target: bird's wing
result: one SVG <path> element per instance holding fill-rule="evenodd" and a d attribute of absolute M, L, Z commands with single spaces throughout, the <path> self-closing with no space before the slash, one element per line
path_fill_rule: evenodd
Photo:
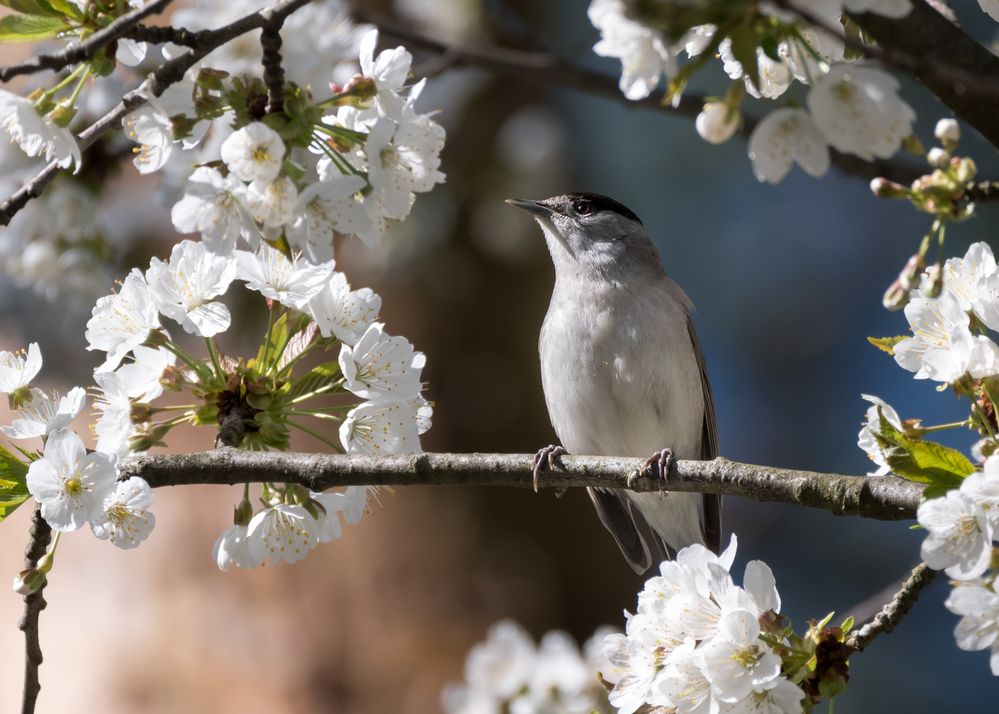
<path fill-rule="evenodd" d="M 673 553 L 660 536 L 650 527 L 635 503 L 624 494 L 616 491 L 588 487 L 587 489 L 600 521 L 612 535 L 630 566 L 640 575 L 656 564 L 673 557 Z"/>
<path fill-rule="evenodd" d="M 704 399 L 704 421 L 702 429 L 701 459 L 706 460 L 714 459 L 718 455 L 717 426 L 716 414 L 712 391 L 707 372 L 704 356 L 692 320 L 688 314 L 688 331 L 699 369 Z M 703 520 L 702 524 L 704 544 L 715 553 L 720 552 L 722 535 L 721 528 L 721 497 L 716 494 L 703 494 Z"/>

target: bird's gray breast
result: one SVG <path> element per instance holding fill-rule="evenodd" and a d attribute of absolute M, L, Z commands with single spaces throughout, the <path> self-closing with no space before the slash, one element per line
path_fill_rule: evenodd
<path fill-rule="evenodd" d="M 687 306 L 681 290 L 665 276 L 651 284 L 644 285 L 640 295 L 624 285 L 602 281 L 558 281 L 541 331 L 540 348 L 543 387 L 552 424 L 560 440 L 570 453 L 599 455 L 646 456 L 669 445 L 678 458 L 699 458 L 704 408 L 699 369 L 687 328 Z"/>

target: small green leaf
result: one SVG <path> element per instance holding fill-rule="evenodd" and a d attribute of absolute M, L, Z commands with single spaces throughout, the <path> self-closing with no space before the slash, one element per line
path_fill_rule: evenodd
<path fill-rule="evenodd" d="M 851 615 L 845 619 L 842 623 L 840 627 L 844 635 L 848 634 L 853 628 L 855 624 L 855 618 Z"/>
<path fill-rule="evenodd" d="M 312 392 L 335 381 L 340 375 L 339 361 L 331 360 L 315 367 L 294 382 L 285 398 L 291 399 Z"/>
<path fill-rule="evenodd" d="M 288 321 L 288 312 L 280 316 L 273 324 L 258 352 L 257 361 L 260 374 L 266 374 L 283 351 L 289 338 Z"/>
<path fill-rule="evenodd" d="M 894 347 L 901 341 L 907 337 L 905 336 L 896 336 L 892 337 L 883 337 L 879 338 L 869 337 L 867 339 L 869 343 L 890 355 L 894 355 Z"/>
<path fill-rule="evenodd" d="M 47 17 L 39 15 L 8 15 L 0 19 L 0 43 L 11 43 L 30 42 L 54 37 L 70 29 L 66 21 L 58 17 Z"/>
<path fill-rule="evenodd" d="M 880 420 L 879 431 L 875 436 L 879 444 L 886 449 L 886 463 L 896 475 L 911 481 L 926 484 L 932 488 L 932 493 L 939 495 L 960 485 L 964 478 L 975 471 L 974 465 L 959 451 L 935 442 L 921 440 L 907 437 L 884 417 L 883 409 L 878 408 Z"/>
<path fill-rule="evenodd" d="M 751 26 L 743 24 L 737 27 L 729 33 L 732 53 L 741 66 L 745 75 L 749 77 L 755 88 L 760 89 L 760 80 L 757 54 L 758 36 Z"/>
<path fill-rule="evenodd" d="M 30 497 L 26 484 L 27 465 L 21 461 L 15 456 L 0 445 L 0 523 L 19 506 Z"/>

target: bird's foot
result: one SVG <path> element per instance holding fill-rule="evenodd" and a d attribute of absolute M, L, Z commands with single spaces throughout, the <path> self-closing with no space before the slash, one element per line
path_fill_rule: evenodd
<path fill-rule="evenodd" d="M 542 471 L 553 471 L 557 468 L 563 467 L 559 460 L 564 455 L 568 453 L 561 445 L 552 444 L 542 448 L 535 455 L 533 463 L 533 487 L 536 494 L 539 490 L 540 477 Z"/>
<path fill-rule="evenodd" d="M 646 475 L 656 480 L 660 485 L 660 493 L 665 492 L 665 485 L 669 479 L 669 474 L 674 462 L 674 451 L 670 448 L 665 448 L 658 451 L 651 456 L 644 462 L 640 471 L 641 475 Z"/>

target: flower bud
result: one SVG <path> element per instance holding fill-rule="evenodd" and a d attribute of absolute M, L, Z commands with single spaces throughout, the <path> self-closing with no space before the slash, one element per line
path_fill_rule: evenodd
<path fill-rule="evenodd" d="M 870 183 L 870 189 L 874 196 L 880 198 L 903 198 L 908 197 L 909 189 L 903 185 L 893 182 L 881 177 L 876 177 Z"/>
<path fill-rule="evenodd" d="M 935 298 L 939 297 L 942 291 L 943 283 L 943 273 L 939 264 L 935 264 L 926 269 L 926 284 L 928 287 L 925 291 L 926 297 Z"/>
<path fill-rule="evenodd" d="M 34 568 L 29 568 L 20 572 L 13 578 L 12 587 L 15 592 L 23 596 L 28 596 L 42 588 L 45 584 L 46 580 L 45 574 Z"/>
<path fill-rule="evenodd" d="M 960 139 L 960 130 L 958 122 L 952 118 L 945 118 L 938 121 L 934 130 L 934 135 L 943 145 L 947 149 L 952 149 L 956 146 Z"/>
<path fill-rule="evenodd" d="M 153 407 L 147 403 L 136 402 L 131 405 L 130 412 L 130 419 L 133 424 L 139 424 L 149 422 L 154 413 Z"/>
<path fill-rule="evenodd" d="M 974 178 L 977 172 L 977 168 L 975 163 L 971 158 L 963 157 L 962 158 L 954 159 L 951 163 L 957 181 L 962 184 L 966 183 Z"/>
<path fill-rule="evenodd" d="M 934 147 L 927 153 L 927 161 L 929 165 L 935 168 L 940 169 L 944 168 L 949 162 L 951 158 L 949 152 L 944 149 L 938 147 Z"/>
<path fill-rule="evenodd" d="M 889 287 L 886 291 L 882 299 L 883 306 L 886 310 L 895 311 L 902 309 L 909 302 L 909 291 L 902 287 L 899 280 L 897 278 Z"/>
<path fill-rule="evenodd" d="M 741 120 L 741 116 L 736 108 L 730 108 L 725 102 L 717 101 L 710 101 L 705 103 L 703 108 L 696 118 L 695 125 L 698 134 L 706 141 L 713 144 L 720 144 L 730 139 L 738 127 Z"/>
<path fill-rule="evenodd" d="M 248 500 L 244 498 L 234 509 L 234 515 L 233 519 L 234 525 L 241 526 L 247 526 L 254 515 L 252 506 Z"/>
<path fill-rule="evenodd" d="M 75 107 L 71 107 L 64 104 L 58 104 L 47 114 L 55 125 L 64 128 L 68 126 L 76 115 L 77 111 Z"/>

